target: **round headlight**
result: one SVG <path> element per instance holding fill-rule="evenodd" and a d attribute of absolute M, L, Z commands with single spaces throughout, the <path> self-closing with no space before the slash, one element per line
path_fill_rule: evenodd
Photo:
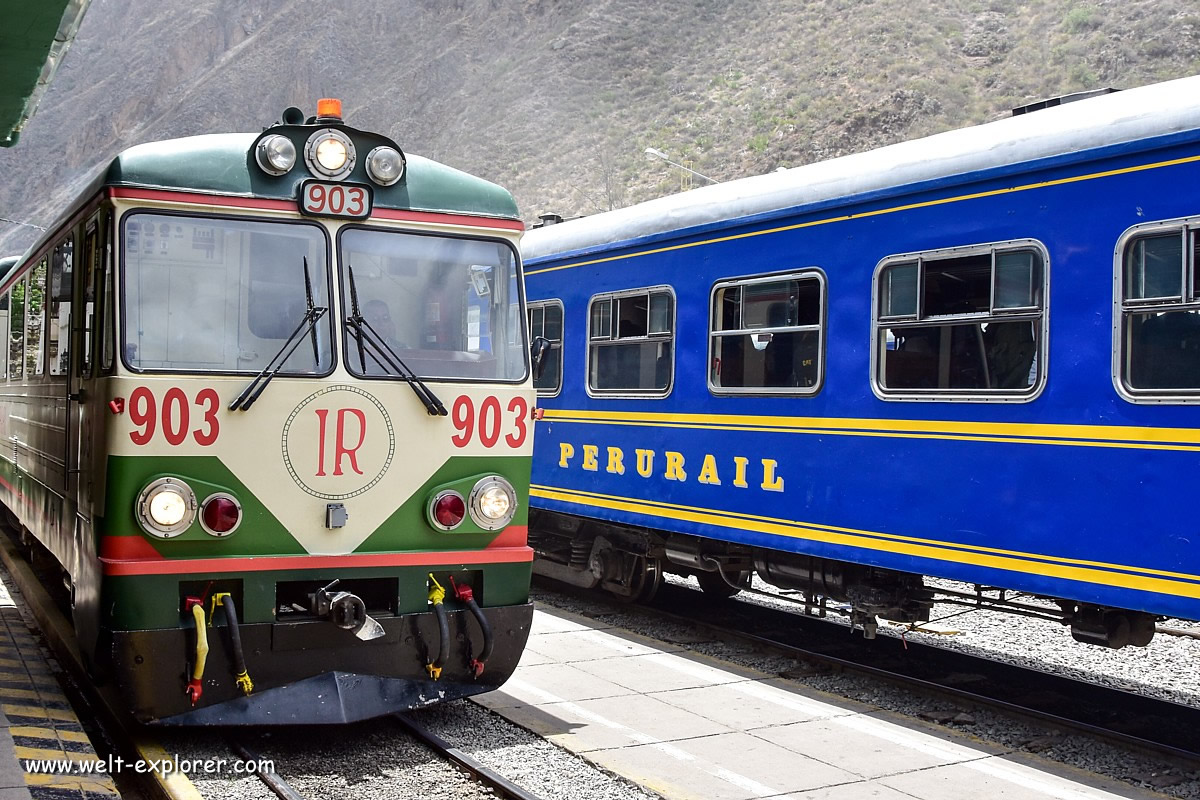
<path fill-rule="evenodd" d="M 500 476 L 493 475 L 478 481 L 472 490 L 469 503 L 471 518 L 478 526 L 487 530 L 494 530 L 504 527 L 511 521 L 517 506 L 515 490 L 509 482 Z"/>
<path fill-rule="evenodd" d="M 177 525 L 184 519 L 188 511 L 186 499 L 182 495 L 171 489 L 167 489 L 158 493 L 151 499 L 149 507 L 149 515 L 156 525 L 169 528 Z"/>
<path fill-rule="evenodd" d="M 354 146 L 351 140 L 344 134 L 334 129 L 322 129 L 312 135 L 306 144 L 305 158 L 310 170 L 317 174 L 336 180 L 346 177 L 353 169 L 356 158 Z"/>
<path fill-rule="evenodd" d="M 156 537 L 166 539 L 181 534 L 192 524 L 196 515 L 196 496 L 188 485 L 179 479 L 167 477 L 157 479 L 145 487 L 139 496 L 137 503 L 137 514 L 139 522 L 146 532 Z"/>
<path fill-rule="evenodd" d="M 398 182 L 404 173 L 405 161 L 403 156 L 397 149 L 387 146 L 379 146 L 369 152 L 366 162 L 368 173 L 372 180 L 381 185 L 388 186 Z"/>
<path fill-rule="evenodd" d="M 282 135 L 274 134 L 261 139 L 256 148 L 256 160 L 261 169 L 272 175 L 282 175 L 289 171 L 294 165 L 296 160 L 296 149 L 291 140 Z"/>

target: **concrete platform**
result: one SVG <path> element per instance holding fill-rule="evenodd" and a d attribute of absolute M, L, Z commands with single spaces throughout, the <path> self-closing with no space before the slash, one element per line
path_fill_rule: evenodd
<path fill-rule="evenodd" d="M 97 761 L 96 753 L 72 707 L 62 692 L 57 677 L 58 667 L 31 631 L 17 604 L 20 599 L 6 573 L 0 570 L 0 800 L 98 800 L 119 797 L 110 776 L 105 775 L 72 773 L 65 762 Z M 44 763 L 41 770 L 27 771 L 26 764 L 37 760 L 57 762 L 57 769 Z"/>
<path fill-rule="evenodd" d="M 556 609 L 537 610 L 527 650 L 513 678 L 499 691 L 477 697 L 475 701 L 620 775 L 674 800 L 860 800 L 963 800 L 967 798 L 1094 800 L 1164 797 L 1091 774 L 1081 772 L 890 713 L 876 707 L 826 695 L 790 681 L 701 656 Z"/>

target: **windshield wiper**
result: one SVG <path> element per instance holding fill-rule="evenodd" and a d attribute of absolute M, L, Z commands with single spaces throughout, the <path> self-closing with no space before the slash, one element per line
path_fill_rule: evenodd
<path fill-rule="evenodd" d="M 310 315 L 314 313 L 315 308 L 314 303 L 314 296 L 306 256 L 302 257 L 302 265 L 304 276 L 307 310 Z M 314 365 L 320 365 L 320 357 L 318 343 L 318 338 L 314 319 L 314 324 L 310 327 L 314 361 Z"/>
<path fill-rule="evenodd" d="M 367 356 L 386 372 L 396 375 L 406 382 L 426 408 L 428 414 L 432 416 L 447 416 L 448 412 L 441 401 L 413 370 L 412 371 L 360 313 L 357 291 L 351 265 L 347 266 L 351 305 L 351 312 L 345 323 L 347 330 L 354 336 L 357 346 L 361 371 L 365 374 Z"/>
<path fill-rule="evenodd" d="M 308 275 L 307 260 L 305 256 L 303 263 L 307 304 L 307 310 L 300 322 L 264 368 L 229 406 L 229 410 L 248 410 L 262 393 L 273 378 L 307 335 L 311 332 L 314 352 L 314 365 L 319 365 L 320 361 L 316 330 L 316 324 L 328 309 L 314 305 L 311 282 Z"/>

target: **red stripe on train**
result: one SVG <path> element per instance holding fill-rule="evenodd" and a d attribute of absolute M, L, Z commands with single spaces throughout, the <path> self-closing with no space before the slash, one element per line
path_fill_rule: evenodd
<path fill-rule="evenodd" d="M 202 572 L 254 572 L 307 569 L 421 566 L 441 566 L 448 563 L 477 564 L 525 563 L 533 560 L 533 550 L 525 545 L 527 528 L 523 526 L 510 526 L 486 548 L 481 550 L 400 553 L 376 553 L 337 555 L 271 556 L 187 559 L 165 559 L 141 536 L 107 536 L 102 538 L 100 559 L 106 576 L 183 574 Z"/>
<path fill-rule="evenodd" d="M 296 201 L 241 197 L 160 190 L 149 190 L 114 187 L 109 190 L 111 197 L 214 205 L 273 210 L 296 211 L 298 206 Z M 382 208 L 372 210 L 371 218 L 442 224 L 465 225 L 519 231 L 524 231 L 525 226 L 523 221 L 444 213 L 408 211 Z"/>

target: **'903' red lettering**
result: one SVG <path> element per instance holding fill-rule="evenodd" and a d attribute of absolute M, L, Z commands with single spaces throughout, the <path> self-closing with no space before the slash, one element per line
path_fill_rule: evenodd
<path fill-rule="evenodd" d="M 477 436 L 480 443 L 486 448 L 495 447 L 503 434 L 504 441 L 510 448 L 518 448 L 524 443 L 528 435 L 528 421 L 529 409 L 526 399 L 517 395 L 507 403 L 506 412 L 502 412 L 500 400 L 494 396 L 484 397 L 477 410 L 472 399 L 464 394 L 456 399 L 452 408 L 451 417 L 455 430 L 459 432 L 451 438 L 452 443 L 459 448 L 465 447 Z"/>
<path fill-rule="evenodd" d="M 163 397 L 160 414 L 159 402 L 148 387 L 137 387 L 130 396 L 128 406 L 130 420 L 138 429 L 130 432 L 131 441 L 136 445 L 143 446 L 151 442 L 160 428 L 160 421 L 162 435 L 169 445 L 176 446 L 183 444 L 190 432 L 196 443 L 202 446 L 212 445 L 217 439 L 219 432 L 217 413 L 220 407 L 220 398 L 213 388 L 201 389 L 191 403 L 187 396 L 178 386 L 168 389 Z M 198 417 L 193 430 L 192 409 L 194 405 L 198 410 Z"/>

